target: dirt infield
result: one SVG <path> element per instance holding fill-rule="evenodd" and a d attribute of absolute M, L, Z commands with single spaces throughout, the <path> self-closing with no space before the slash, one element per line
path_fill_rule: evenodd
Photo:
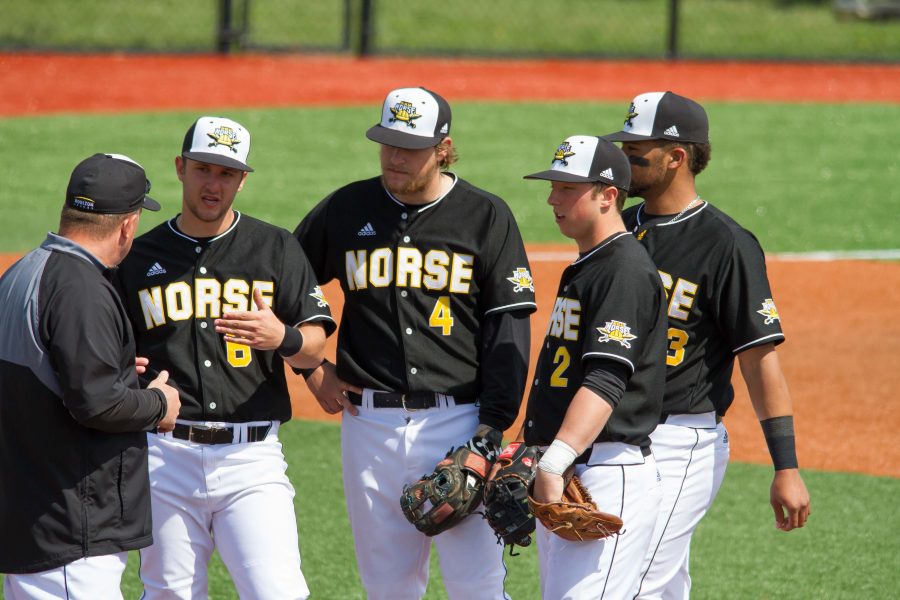
<path fill-rule="evenodd" d="M 173 110 L 274 106 L 379 103 L 388 88 L 412 84 L 434 87 L 451 100 L 626 100 L 647 89 L 673 89 L 698 99 L 764 101 L 900 102 L 900 65 L 873 66 L 663 62 L 461 61 L 278 56 L 233 58 L 210 57 L 11 55 L 0 55 L 0 117 L 62 113 Z M 891 440 L 900 427 L 900 406 L 895 398 L 900 382 L 896 356 L 900 356 L 900 264 L 859 261 L 813 262 L 769 261 L 770 277 L 788 341 L 778 348 L 796 406 L 799 456 L 803 467 L 900 477 L 900 448 Z M 734 460 L 768 463 L 767 451 L 740 376 L 734 379 L 739 398 L 726 419 L 731 435 Z M 565 262 L 533 262 L 540 311 L 532 318 L 533 358 L 543 335 L 558 278 Z M 297 417 L 324 418 L 299 378 L 289 374 Z M 325 288 L 337 315 L 342 295 L 334 283 Z M 529 253 L 572 249 L 529 246 Z M 0 255 L 0 272 L 6 269 L 14 257 Z M 328 356 L 333 356 L 335 336 L 331 337 Z"/>

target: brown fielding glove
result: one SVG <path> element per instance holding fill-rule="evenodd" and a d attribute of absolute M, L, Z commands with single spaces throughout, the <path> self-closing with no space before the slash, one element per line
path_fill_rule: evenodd
<path fill-rule="evenodd" d="M 542 503 L 535 501 L 529 492 L 528 502 L 536 519 L 540 520 L 544 527 L 565 539 L 572 541 L 588 541 L 602 539 L 618 533 L 624 524 L 618 516 L 600 511 L 587 490 L 574 474 L 563 491 L 563 498 L 556 502 Z"/>
<path fill-rule="evenodd" d="M 428 536 L 435 536 L 455 525 L 475 510 L 481 501 L 487 475 L 493 464 L 487 459 L 464 445 L 447 454 L 446 458 L 439 462 L 432 474 L 423 476 L 419 481 L 404 487 L 400 500 L 402 510 L 407 519 L 421 532 Z"/>

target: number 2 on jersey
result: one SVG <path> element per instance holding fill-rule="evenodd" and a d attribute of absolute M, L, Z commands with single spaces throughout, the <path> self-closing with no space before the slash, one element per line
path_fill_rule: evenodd
<path fill-rule="evenodd" d="M 571 362 L 570 355 L 566 347 L 560 346 L 557 350 L 553 360 L 553 364 L 559 364 L 553 372 L 550 379 L 550 385 L 553 387 L 560 387 L 565 388 L 568 384 L 568 378 L 564 376 L 564 374 Z"/>
<path fill-rule="evenodd" d="M 688 333 L 680 329 L 670 327 L 667 332 L 669 344 L 666 361 L 667 366 L 677 366 L 683 361 L 685 352 L 684 347 L 687 343 L 689 339 Z"/>
<path fill-rule="evenodd" d="M 450 296 L 439 296 L 429 320 L 429 326 L 434 327 L 441 328 L 443 336 L 449 336 L 451 333 L 451 329 L 454 323 L 454 319 L 451 315 L 450 306 Z"/>

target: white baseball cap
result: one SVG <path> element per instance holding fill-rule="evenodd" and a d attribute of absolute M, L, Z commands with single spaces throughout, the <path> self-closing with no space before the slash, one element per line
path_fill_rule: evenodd
<path fill-rule="evenodd" d="M 391 146 L 409 149 L 422 149 L 436 146 L 449 134 L 451 119 L 451 109 L 446 100 L 434 92 L 420 88 L 401 88 L 390 91 L 384 101 L 381 121 L 366 132 L 367 139 Z"/>
<path fill-rule="evenodd" d="M 183 141 L 182 156 L 194 160 L 249 172 L 255 170 L 247 164 L 250 147 L 250 134 L 248 130 L 238 123 L 227 118 L 211 116 L 202 116 L 194 123 L 187 132 Z"/>
<path fill-rule="evenodd" d="M 600 182 L 612 185 L 625 191 L 630 188 L 631 170 L 628 159 L 622 150 L 614 144 L 597 136 L 575 135 L 565 139 L 555 150 L 550 169 L 525 176 L 524 179 L 538 179 L 576 183 L 587 183 Z"/>

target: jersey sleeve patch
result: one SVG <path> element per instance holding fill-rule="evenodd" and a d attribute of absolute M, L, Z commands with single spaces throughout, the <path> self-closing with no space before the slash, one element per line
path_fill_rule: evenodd
<path fill-rule="evenodd" d="M 534 292 L 533 278 L 527 268 L 516 267 L 513 272 L 511 277 L 507 277 L 506 279 L 513 284 L 513 291 L 517 293 L 527 290 Z"/>
<path fill-rule="evenodd" d="M 764 325 L 771 325 L 776 321 L 780 321 L 780 317 L 774 301 L 770 298 L 766 298 L 762 303 L 762 309 L 755 311 L 764 317 Z"/>
<path fill-rule="evenodd" d="M 330 306 L 320 286 L 315 286 L 313 292 L 309 295 L 317 301 L 317 306 L 320 308 L 324 308 Z"/>
<path fill-rule="evenodd" d="M 600 334 L 597 341 L 602 343 L 615 342 L 626 348 L 631 348 L 631 341 L 638 337 L 631 333 L 631 328 L 627 323 L 616 320 L 606 321 L 605 326 L 596 328 Z"/>

